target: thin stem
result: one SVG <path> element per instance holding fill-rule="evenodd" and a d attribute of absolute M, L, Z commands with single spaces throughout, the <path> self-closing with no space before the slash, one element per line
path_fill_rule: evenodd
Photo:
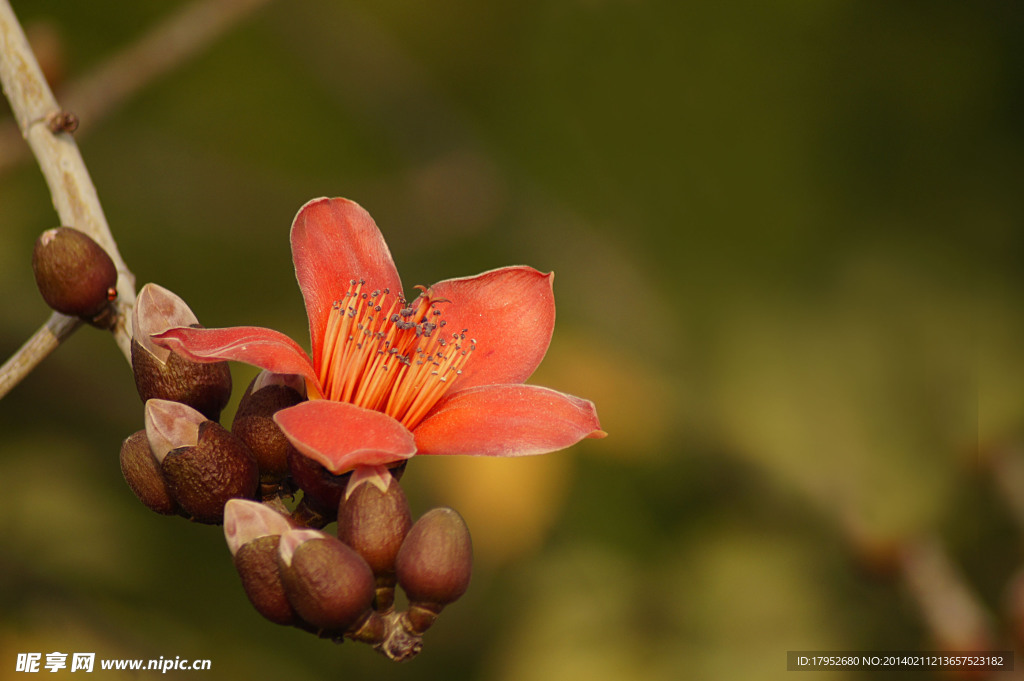
<path fill-rule="evenodd" d="M 72 334 L 82 322 L 78 319 L 54 312 L 46 324 L 34 333 L 12 357 L 0 367 L 0 398 L 4 397 L 16 385 L 45 357 L 59 346 L 61 342 Z"/>
<path fill-rule="evenodd" d="M 112 331 L 120 349 L 130 364 L 130 329 L 128 325 L 136 298 L 134 277 L 120 256 L 87 169 L 75 142 L 69 133 L 50 129 L 49 121 L 63 113 L 47 83 L 8 0 L 0 0 L 0 81 L 22 134 L 35 156 L 49 188 L 52 200 L 62 225 L 71 226 L 87 234 L 106 250 L 118 270 L 117 299 L 114 303 L 116 318 Z M 50 321 L 32 337 L 47 340 L 36 343 L 27 343 L 3 368 L 13 367 L 11 375 L 0 378 L 9 390 L 77 327 L 77 320 L 63 319 L 56 322 L 52 316 Z"/>

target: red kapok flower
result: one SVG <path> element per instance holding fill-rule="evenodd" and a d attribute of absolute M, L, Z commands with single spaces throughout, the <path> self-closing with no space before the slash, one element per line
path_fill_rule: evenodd
<path fill-rule="evenodd" d="M 555 322 L 552 276 L 524 266 L 505 267 L 474 276 L 438 282 L 409 303 L 403 297 L 400 279 L 385 241 L 370 215 L 352 200 L 320 198 L 303 205 L 293 223 L 290 237 L 296 273 L 308 313 L 312 350 L 312 361 L 295 341 L 277 331 L 256 327 L 213 329 L 175 328 L 154 336 L 154 342 L 197 362 L 228 360 L 245 362 L 275 373 L 302 375 L 310 400 L 277 412 L 275 420 L 298 450 L 338 475 L 359 466 L 378 466 L 403 460 L 415 454 L 509 456 L 547 453 L 570 446 L 584 438 L 604 437 L 592 402 L 543 387 L 523 384 L 546 354 Z"/>

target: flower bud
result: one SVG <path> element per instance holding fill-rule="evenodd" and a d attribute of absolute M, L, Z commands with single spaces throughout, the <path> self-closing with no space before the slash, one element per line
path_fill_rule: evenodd
<path fill-rule="evenodd" d="M 255 459 L 244 443 L 214 421 L 207 420 L 195 410 L 180 403 L 153 399 L 146 402 L 146 430 L 154 456 L 159 462 L 170 491 L 180 506 L 198 522 L 216 524 L 222 522 L 224 505 L 230 498 L 250 498 L 254 496 L 258 485 L 258 470 Z"/>
<path fill-rule="evenodd" d="M 151 450 L 146 431 L 140 429 L 123 442 L 120 453 L 120 462 L 123 475 L 129 486 L 143 504 L 155 512 L 166 515 L 176 514 L 179 510 L 178 505 L 171 494 Z"/>
<path fill-rule="evenodd" d="M 280 535 L 269 535 L 258 538 L 244 545 L 234 554 L 233 561 L 242 583 L 246 596 L 257 612 L 270 621 L 282 625 L 298 625 L 301 620 L 287 599 L 279 568 L 278 558 Z"/>
<path fill-rule="evenodd" d="M 281 535 L 278 552 L 278 560 L 281 578 L 290 604 L 303 620 L 322 629 L 343 632 L 359 624 L 369 614 L 374 595 L 374 578 L 369 566 L 357 553 L 337 539 L 316 530 L 303 529 L 290 531 Z"/>
<path fill-rule="evenodd" d="M 472 543 L 468 528 L 460 515 L 451 508 L 435 508 L 423 515 L 411 528 L 400 549 L 396 561 L 397 580 L 407 595 L 410 603 L 408 618 L 414 633 L 421 633 L 427 629 L 444 606 L 458 599 L 468 589 L 472 567 Z"/>
<path fill-rule="evenodd" d="M 154 284 L 147 284 L 141 289 L 133 312 L 131 353 L 133 371 L 138 392 L 143 401 L 153 398 L 177 401 L 193 407 L 212 420 L 218 419 L 231 394 L 231 376 L 227 362 L 201 363 L 193 362 L 153 343 L 150 336 L 178 326 L 199 327 L 198 320 L 181 298 L 164 288 Z"/>
<path fill-rule="evenodd" d="M 350 472 L 339 475 L 333 474 L 320 464 L 292 448 L 288 453 L 288 464 L 290 476 L 295 485 L 304 492 L 300 504 L 312 518 L 305 525 L 322 527 L 335 520 L 341 497 L 350 477 Z"/>
<path fill-rule="evenodd" d="M 224 513 L 224 526 L 227 542 L 233 556 L 233 562 L 240 576 L 245 593 L 256 610 L 267 619 L 275 623 L 285 625 L 301 624 L 300 620 L 287 599 L 281 579 L 277 560 L 280 536 L 291 529 L 291 524 L 284 516 L 261 504 L 239 499 L 232 499 L 226 503 Z"/>
<path fill-rule="evenodd" d="M 231 427 L 232 432 L 246 443 L 255 455 L 259 465 L 261 482 L 268 484 L 279 483 L 288 473 L 288 456 L 295 448 L 274 421 L 273 416 L 278 410 L 292 406 L 302 401 L 305 387 L 300 376 L 274 374 L 264 371 L 255 378 L 247 389 L 240 402 Z"/>
<path fill-rule="evenodd" d="M 85 233 L 69 227 L 60 227 L 47 230 L 37 239 L 33 253 L 32 266 L 37 285 L 44 300 L 52 309 L 68 315 L 80 317 L 91 321 L 103 313 L 116 296 L 117 270 L 109 255 Z"/>
<path fill-rule="evenodd" d="M 396 557 L 404 539 L 412 524 L 409 506 L 400 484 L 382 467 L 378 470 L 360 467 L 354 472 L 338 511 L 338 537 L 363 557 L 377 576 L 394 576 Z M 362 474 L 367 470 L 374 471 L 368 478 Z"/>

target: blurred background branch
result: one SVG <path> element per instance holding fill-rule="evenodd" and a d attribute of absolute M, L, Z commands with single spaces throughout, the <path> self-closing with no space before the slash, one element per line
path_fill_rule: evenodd
<path fill-rule="evenodd" d="M 902 573 L 910 592 L 921 611 L 922 618 L 940 650 L 957 651 L 984 651 L 996 649 L 996 641 L 989 616 L 939 541 L 934 538 L 926 538 L 908 544 L 901 554 Z"/>
<path fill-rule="evenodd" d="M 216 40 L 270 0 L 197 0 L 181 7 L 126 47 L 114 53 L 90 71 L 56 89 L 65 108 L 87 124 L 83 132 L 87 132 L 149 84 L 198 55 Z M 22 135 L 15 121 L 0 122 L 0 174 L 28 158 L 27 150 L 21 139 Z M 51 42 L 48 47 L 60 49 Z"/>

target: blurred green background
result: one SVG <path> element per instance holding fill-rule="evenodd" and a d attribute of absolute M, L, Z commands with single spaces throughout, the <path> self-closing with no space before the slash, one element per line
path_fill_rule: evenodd
<path fill-rule="evenodd" d="M 369 209 L 385 235 L 407 288 L 519 262 L 555 272 L 559 319 L 550 353 L 531 381 L 593 399 L 609 437 L 544 457 L 514 460 L 416 458 L 402 480 L 416 515 L 438 504 L 460 509 L 473 531 L 477 563 L 470 591 L 429 632 L 420 658 L 397 666 L 360 644 L 335 645 L 261 620 L 245 599 L 219 529 L 158 516 L 139 504 L 121 477 L 116 457 L 122 439 L 142 426 L 142 410 L 126 362 L 105 334 L 83 328 L 0 404 L 0 678 L 13 678 L 17 652 L 96 652 L 98 658 L 209 658 L 212 678 L 582 680 L 785 678 L 787 650 L 1013 649 L 1023 604 L 1011 588 L 1022 558 L 1024 257 L 1024 12 L 1019 3 L 852 2 L 701 3 L 635 0 L 271 2 L 101 120 L 83 120 L 76 135 L 121 252 L 141 284 L 154 281 L 182 295 L 206 326 L 255 324 L 279 329 L 306 344 L 306 323 L 291 264 L 286 231 L 298 207 L 317 195 L 347 196 Z M 33 0 L 13 4 L 62 84 L 74 83 L 186 5 L 179 2 L 85 3 Z M 48 317 L 28 267 L 33 241 L 57 221 L 37 167 L 28 159 L 0 174 L 0 355 L 7 357 Z M 255 370 L 235 366 L 239 392 Z"/>

